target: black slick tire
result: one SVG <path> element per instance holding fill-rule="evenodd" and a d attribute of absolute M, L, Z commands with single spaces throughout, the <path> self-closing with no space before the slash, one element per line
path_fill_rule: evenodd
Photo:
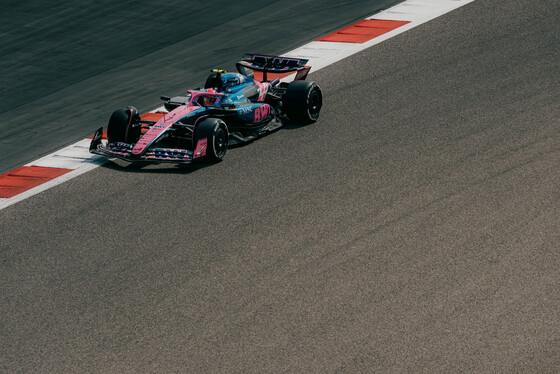
<path fill-rule="evenodd" d="M 303 124 L 307 124 L 315 122 L 318 119 L 322 105 L 322 93 L 320 87 L 314 82 L 298 80 L 290 83 L 282 99 L 283 108 L 284 112 L 291 121 Z"/>
<path fill-rule="evenodd" d="M 107 133 L 108 143 L 118 142 L 133 143 L 139 139 L 141 131 L 141 125 L 139 122 L 139 117 L 137 109 L 133 107 L 129 107 L 125 109 L 119 109 L 113 112 L 108 123 Z"/>
<path fill-rule="evenodd" d="M 229 142 L 229 135 L 227 125 L 222 120 L 214 118 L 206 118 L 196 125 L 193 138 L 193 149 L 196 150 L 196 147 L 199 141 L 206 138 L 207 140 L 206 156 L 200 160 L 214 163 L 222 161 L 227 151 Z"/>

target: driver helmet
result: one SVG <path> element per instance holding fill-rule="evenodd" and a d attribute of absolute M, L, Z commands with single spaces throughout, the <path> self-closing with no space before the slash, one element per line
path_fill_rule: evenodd
<path fill-rule="evenodd" d="M 202 99 L 202 104 L 205 106 L 211 106 L 217 101 L 217 97 L 213 96 L 203 96 Z M 214 89 L 208 89 L 207 92 L 212 93 L 216 93 L 216 90 Z"/>
<path fill-rule="evenodd" d="M 232 87 L 236 86 L 244 82 L 241 77 L 242 77 L 240 74 L 236 73 L 228 73 L 222 75 L 222 85 L 223 89 L 228 90 Z"/>

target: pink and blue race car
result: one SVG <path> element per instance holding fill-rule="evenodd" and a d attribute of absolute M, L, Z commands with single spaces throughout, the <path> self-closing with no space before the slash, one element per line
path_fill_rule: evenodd
<path fill-rule="evenodd" d="M 223 160 L 229 145 L 245 143 L 279 128 L 289 122 L 296 124 L 310 124 L 318 119 L 322 105 L 322 95 L 320 87 L 314 82 L 305 80 L 309 71 L 308 60 L 287 57 L 247 54 L 236 64 L 238 72 L 230 72 L 214 69 L 206 81 L 204 89 L 188 90 L 184 96 L 170 97 L 162 96 L 165 110 L 140 116 L 135 107 L 116 110 L 110 118 L 107 130 L 107 142 L 103 141 L 103 127 L 96 131 L 90 145 L 90 152 L 133 162 L 144 161 L 182 163 L 190 163 L 194 161 L 217 162 Z M 291 83 L 281 82 L 279 77 L 292 75 L 296 75 Z"/>

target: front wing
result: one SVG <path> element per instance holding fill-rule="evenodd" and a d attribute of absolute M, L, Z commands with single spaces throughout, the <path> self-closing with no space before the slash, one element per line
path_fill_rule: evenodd
<path fill-rule="evenodd" d="M 135 155 L 131 152 L 135 145 L 121 142 L 105 143 L 102 140 L 103 128 L 99 128 L 96 132 L 90 144 L 89 150 L 91 153 L 117 158 L 131 162 L 164 162 L 189 164 L 197 159 L 205 156 L 207 147 L 207 139 L 200 139 L 195 150 L 172 148 L 150 147 L 141 155 Z"/>

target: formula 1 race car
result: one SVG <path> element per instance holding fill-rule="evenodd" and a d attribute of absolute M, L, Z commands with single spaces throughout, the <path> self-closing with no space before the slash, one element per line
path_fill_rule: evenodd
<path fill-rule="evenodd" d="M 195 161 L 218 162 L 224 158 L 229 145 L 245 143 L 279 128 L 289 121 L 295 124 L 306 124 L 314 122 L 318 119 L 322 104 L 321 88 L 315 83 L 305 80 L 309 71 L 308 60 L 287 57 L 247 54 L 236 65 L 238 73 L 221 70 L 213 70 L 207 79 L 203 89 L 188 90 L 184 96 L 171 97 L 163 96 L 164 106 L 158 112 L 140 116 L 137 109 L 133 107 L 116 110 L 110 118 L 107 130 L 107 142 L 102 141 L 103 127 L 99 128 L 95 133 L 89 149 L 92 153 L 118 158 L 132 162 L 141 161 L 188 163 Z M 291 83 L 281 82 L 278 77 L 295 74 L 295 79 Z"/>

